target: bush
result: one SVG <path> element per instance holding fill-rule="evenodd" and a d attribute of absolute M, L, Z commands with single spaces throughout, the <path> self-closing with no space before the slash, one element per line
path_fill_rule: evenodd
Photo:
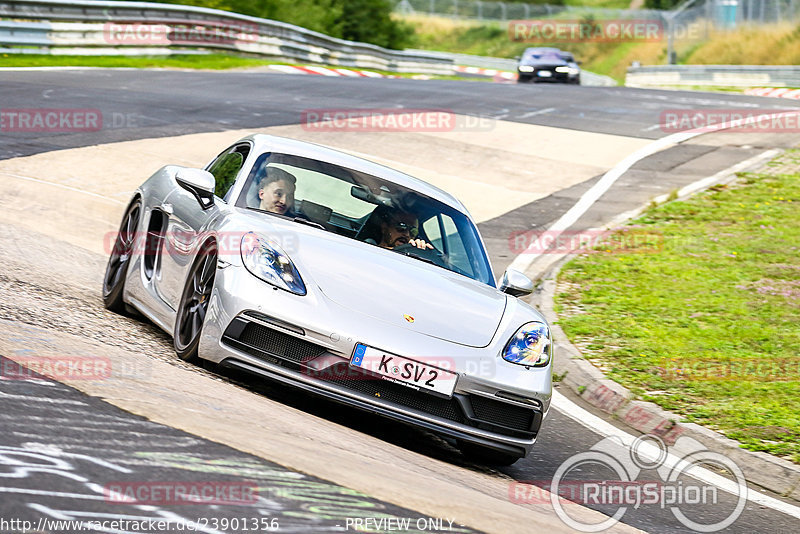
<path fill-rule="evenodd" d="M 409 44 L 413 35 L 413 30 L 406 24 L 391 18 L 392 6 L 389 0 L 153 0 L 162 3 L 180 4 L 219 9 L 256 17 L 286 22 L 335 37 L 374 44 L 388 48 L 399 49 Z"/>

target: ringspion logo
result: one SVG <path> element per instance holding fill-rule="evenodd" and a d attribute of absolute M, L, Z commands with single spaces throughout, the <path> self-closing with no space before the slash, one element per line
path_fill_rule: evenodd
<path fill-rule="evenodd" d="M 682 435 L 675 443 L 676 450 L 686 451 L 679 457 L 670 455 L 662 439 L 654 435 L 643 435 L 627 445 L 618 437 L 605 438 L 586 451 L 571 456 L 558 467 L 551 481 L 513 482 L 509 485 L 509 498 L 512 502 L 542 504 L 549 501 L 559 518 L 569 527 L 580 532 L 599 532 L 607 530 L 623 519 L 626 512 L 631 508 L 651 507 L 669 511 L 684 526 L 692 531 L 706 533 L 723 531 L 738 519 L 745 507 L 748 489 L 743 473 L 737 464 L 726 456 L 709 450 L 696 440 Z M 692 470 L 699 466 L 708 467 L 730 476 L 736 485 L 735 504 L 720 498 L 721 489 L 691 476 Z M 563 499 L 587 505 L 617 507 L 615 511 L 597 523 L 588 523 L 585 518 L 573 518 L 562 504 Z M 602 479 L 585 477 L 588 472 L 605 472 L 609 475 Z M 658 479 L 641 479 L 642 472 L 657 472 Z M 706 507 L 713 507 L 716 513 L 708 515 Z"/>

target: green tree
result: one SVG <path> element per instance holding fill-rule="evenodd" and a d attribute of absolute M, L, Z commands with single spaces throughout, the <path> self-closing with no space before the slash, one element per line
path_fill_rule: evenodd
<path fill-rule="evenodd" d="M 685 0 L 645 0 L 644 4 L 645 8 L 650 9 L 670 10 L 681 4 Z"/>
<path fill-rule="evenodd" d="M 391 17 L 392 5 L 389 0 L 340 0 L 341 14 L 338 21 L 342 30 L 342 37 L 349 40 L 372 43 L 386 48 L 401 49 L 405 47 L 411 42 L 413 34 L 413 27 Z"/>
<path fill-rule="evenodd" d="M 370 43 L 389 48 L 402 49 L 411 42 L 414 32 L 410 25 L 391 17 L 392 5 L 391 0 L 155 0 L 164 3 L 191 5 L 219 9 L 256 17 L 286 22 L 335 37 Z"/>

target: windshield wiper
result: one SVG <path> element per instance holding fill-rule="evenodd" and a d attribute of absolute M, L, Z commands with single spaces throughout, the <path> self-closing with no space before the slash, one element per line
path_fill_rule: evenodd
<path fill-rule="evenodd" d="M 296 222 L 317 228 L 328 231 L 327 230 L 322 224 L 312 221 L 311 220 L 299 217 L 295 217 L 292 219 L 295 223 Z"/>
<path fill-rule="evenodd" d="M 399 251 L 400 254 L 420 260 L 424 262 L 439 266 L 439 264 L 432 260 L 410 251 Z"/>
<path fill-rule="evenodd" d="M 294 217 L 289 220 L 328 231 L 326 227 L 321 224 L 302 217 Z M 289 217 L 256 207 L 247 206 L 246 209 L 257 211 L 263 213 L 267 213 L 286 219 L 290 218 Z"/>

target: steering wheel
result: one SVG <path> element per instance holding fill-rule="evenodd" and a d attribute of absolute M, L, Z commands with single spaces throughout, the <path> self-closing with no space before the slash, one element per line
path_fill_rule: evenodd
<path fill-rule="evenodd" d="M 444 253 L 434 248 L 432 249 L 423 249 L 411 244 L 403 244 L 393 248 L 393 250 L 399 253 L 415 255 L 432 262 L 439 266 L 450 269 L 449 263 L 446 259 Z"/>

